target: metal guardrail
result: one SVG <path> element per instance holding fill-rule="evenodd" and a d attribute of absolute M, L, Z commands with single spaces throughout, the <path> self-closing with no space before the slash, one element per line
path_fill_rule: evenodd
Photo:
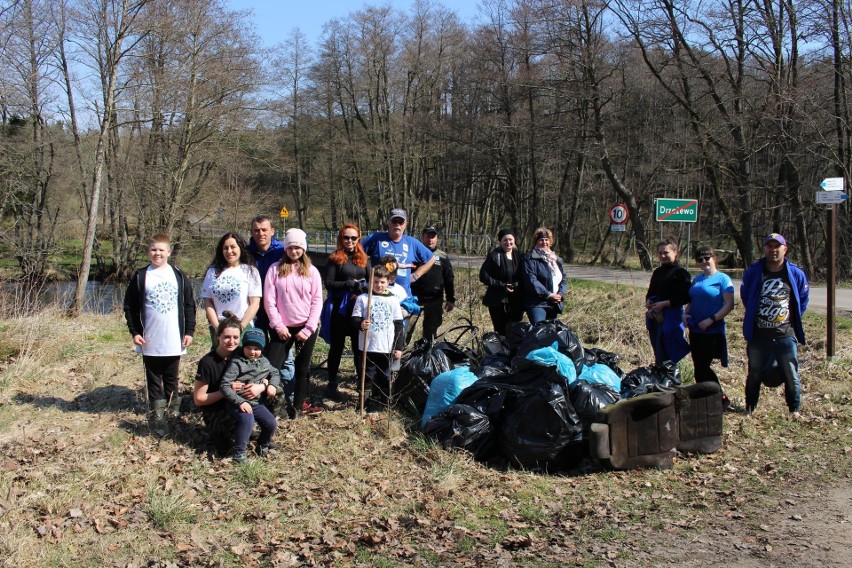
<path fill-rule="evenodd" d="M 484 257 L 496 244 L 491 236 L 479 234 L 464 234 L 452 233 L 450 234 L 441 234 L 440 248 L 446 252 L 455 255 L 468 255 Z M 330 253 L 336 249 L 337 231 L 309 231 L 307 236 L 308 245 L 311 251 Z M 280 240 L 284 240 L 284 231 L 278 230 L 275 236 Z M 364 237 L 378 231 L 362 233 Z"/>

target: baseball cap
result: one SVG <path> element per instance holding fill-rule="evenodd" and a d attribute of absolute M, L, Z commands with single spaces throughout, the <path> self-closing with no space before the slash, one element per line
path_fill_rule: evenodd
<path fill-rule="evenodd" d="M 776 233 L 769 233 L 764 239 L 764 245 L 771 241 L 777 241 L 780 245 L 787 246 L 787 242 L 782 234 Z"/>
<path fill-rule="evenodd" d="M 400 208 L 396 208 L 391 210 L 389 217 L 389 219 L 400 218 L 407 222 L 408 220 L 408 216 L 405 210 Z"/>
<path fill-rule="evenodd" d="M 422 232 L 423 234 L 432 233 L 436 234 L 437 235 L 439 234 L 438 230 L 433 226 L 429 226 L 425 227 Z"/>

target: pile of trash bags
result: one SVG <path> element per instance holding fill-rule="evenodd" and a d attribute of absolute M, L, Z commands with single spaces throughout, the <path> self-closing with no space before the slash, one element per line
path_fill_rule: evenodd
<path fill-rule="evenodd" d="M 437 440 L 443 447 L 464 449 L 481 461 L 502 460 L 525 469 L 555 471 L 574 467 L 589 454 L 586 441 L 595 418 L 601 411 L 621 400 L 655 392 L 671 392 L 681 383 L 677 367 L 669 362 L 660 366 L 642 367 L 626 373 L 620 368 L 617 354 L 594 348 L 584 348 L 576 335 L 567 324 L 554 319 L 534 326 L 526 323 L 510 324 L 505 338 L 493 332 L 483 335 L 479 350 L 463 349 L 453 343 L 421 341 L 404 357 L 397 380 L 398 403 L 422 417 L 421 425 L 425 434 Z"/>

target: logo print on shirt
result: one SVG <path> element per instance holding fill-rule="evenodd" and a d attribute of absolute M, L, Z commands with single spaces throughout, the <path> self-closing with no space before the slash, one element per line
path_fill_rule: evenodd
<path fill-rule="evenodd" d="M 178 294 L 177 286 L 173 283 L 161 282 L 152 288 L 148 293 L 147 300 L 158 313 L 164 314 L 169 312 L 176 308 L 177 304 Z"/>
<path fill-rule="evenodd" d="M 771 278 L 763 282 L 760 302 L 758 310 L 757 326 L 764 328 L 775 328 L 784 324 L 789 318 L 789 313 L 790 295 L 789 290 L 785 290 L 783 280 L 779 278 Z"/>
<path fill-rule="evenodd" d="M 232 275 L 223 275 L 216 280 L 211 287 L 211 292 L 220 303 L 227 303 L 231 302 L 239 297 L 241 289 L 241 283 L 237 278 Z"/>

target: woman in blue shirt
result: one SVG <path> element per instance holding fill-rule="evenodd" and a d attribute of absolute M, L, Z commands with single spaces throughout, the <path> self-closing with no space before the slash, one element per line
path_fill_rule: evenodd
<path fill-rule="evenodd" d="M 688 327 L 690 334 L 690 349 L 694 367 L 695 382 L 713 381 L 719 384 L 719 379 L 711 367 L 713 359 L 720 359 L 723 367 L 728 367 L 726 332 L 724 317 L 733 310 L 734 302 L 734 288 L 731 278 L 717 269 L 717 256 L 715 250 L 707 245 L 696 248 L 695 259 L 702 272 L 693 279 L 689 292 L 690 302 L 684 311 L 684 324 Z M 730 403 L 727 396 L 723 394 L 723 408 L 727 409 Z"/>

